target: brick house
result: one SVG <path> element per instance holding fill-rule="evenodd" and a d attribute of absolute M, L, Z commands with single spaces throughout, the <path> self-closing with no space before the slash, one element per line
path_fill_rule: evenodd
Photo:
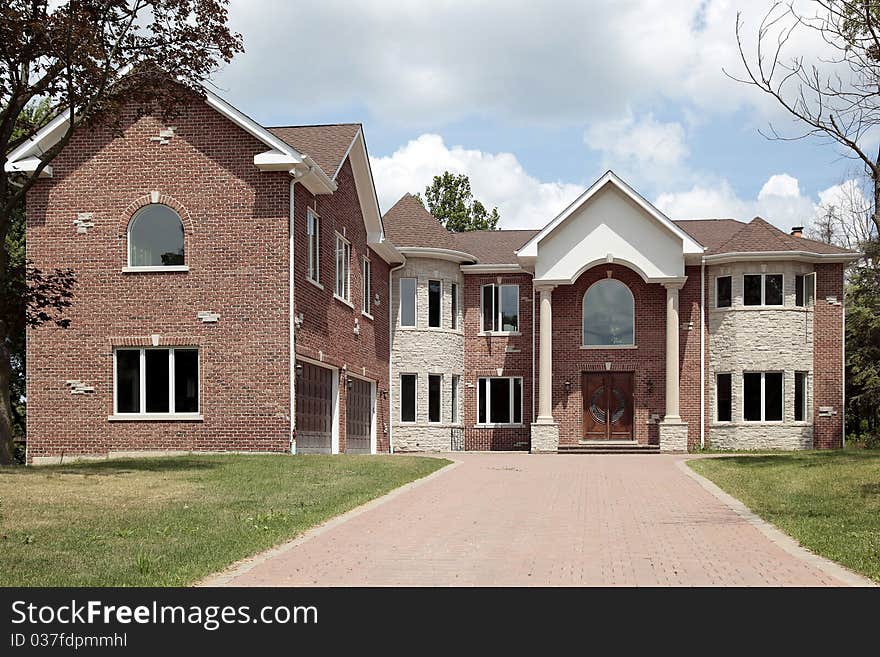
<path fill-rule="evenodd" d="M 78 277 L 70 328 L 42 327 L 28 332 L 28 462 L 51 462 L 63 457 L 190 451 L 349 453 L 452 449 L 557 451 L 604 448 L 683 450 L 705 444 L 729 448 L 838 447 L 843 441 L 843 268 L 856 254 L 778 230 L 762 220 L 671 221 L 610 171 L 540 230 L 449 233 L 408 194 L 381 217 L 360 124 L 265 128 L 209 92 L 182 107 L 171 125 L 152 115 L 126 114 L 121 130 L 82 128 L 27 195 L 27 255 L 40 268 L 71 267 Z M 63 126 L 63 115 L 8 157 L 7 169 L 27 173 Z"/>

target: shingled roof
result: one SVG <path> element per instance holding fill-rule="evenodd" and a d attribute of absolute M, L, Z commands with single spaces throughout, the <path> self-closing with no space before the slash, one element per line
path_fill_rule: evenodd
<path fill-rule="evenodd" d="M 333 178 L 343 161 L 354 139 L 361 127 L 360 123 L 345 123 L 339 124 L 268 127 L 269 131 L 300 153 L 309 155 L 321 168 L 327 176 Z"/>
<path fill-rule="evenodd" d="M 535 230 L 481 230 L 453 234 L 455 240 L 459 245 L 460 250 L 474 255 L 480 264 L 513 264 L 517 263 L 515 252 L 541 231 Z"/>
<path fill-rule="evenodd" d="M 429 213 L 413 195 L 407 193 L 391 208 L 385 213 L 383 219 L 386 235 L 397 246 L 402 248 L 411 247 L 430 247 L 460 251 L 464 251 L 454 238 L 454 234 L 448 231 L 433 215 Z"/>
<path fill-rule="evenodd" d="M 852 253 L 848 249 L 806 238 L 793 236 L 779 229 L 760 217 L 756 217 L 747 223 L 731 219 L 713 219 L 678 221 L 674 222 L 690 234 L 707 249 L 706 255 L 717 255 L 729 253 L 749 253 L 794 251 L 818 254 L 842 255 Z"/>

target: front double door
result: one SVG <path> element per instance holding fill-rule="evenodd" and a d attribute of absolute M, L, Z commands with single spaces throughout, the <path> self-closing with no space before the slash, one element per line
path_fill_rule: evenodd
<path fill-rule="evenodd" d="M 633 439 L 633 372 L 582 372 L 583 406 L 583 440 L 624 440 L 628 441 Z"/>

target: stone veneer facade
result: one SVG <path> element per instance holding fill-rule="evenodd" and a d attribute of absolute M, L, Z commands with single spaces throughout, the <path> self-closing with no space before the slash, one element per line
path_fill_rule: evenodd
<path fill-rule="evenodd" d="M 462 427 L 462 395 L 464 387 L 464 336 L 462 324 L 463 277 L 458 263 L 434 258 L 409 257 L 403 267 L 392 271 L 391 329 L 393 346 L 391 354 L 392 408 L 392 429 L 395 449 L 403 451 L 445 451 L 450 449 L 452 429 Z M 401 278 L 417 278 L 416 295 L 416 327 L 402 327 L 400 323 L 399 282 Z M 400 378 L 402 374 L 417 374 L 416 422 L 402 422 L 400 404 Z M 428 378 L 430 374 L 441 374 L 441 422 L 433 423 L 428 421 Z M 441 280 L 441 327 L 428 327 L 428 280 Z M 458 396 L 457 421 L 453 421 L 452 394 L 453 377 L 458 377 Z M 454 329 L 452 319 L 452 284 L 456 284 L 457 304 L 457 315 Z"/>

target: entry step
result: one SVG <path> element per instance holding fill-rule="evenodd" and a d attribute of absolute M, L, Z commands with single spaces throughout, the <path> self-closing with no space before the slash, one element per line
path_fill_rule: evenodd
<path fill-rule="evenodd" d="M 563 454 L 604 454 L 613 453 L 632 454 L 659 453 L 659 445 L 647 445 L 641 444 L 635 441 L 582 441 L 575 445 L 559 445 L 558 449 L 558 453 Z"/>

